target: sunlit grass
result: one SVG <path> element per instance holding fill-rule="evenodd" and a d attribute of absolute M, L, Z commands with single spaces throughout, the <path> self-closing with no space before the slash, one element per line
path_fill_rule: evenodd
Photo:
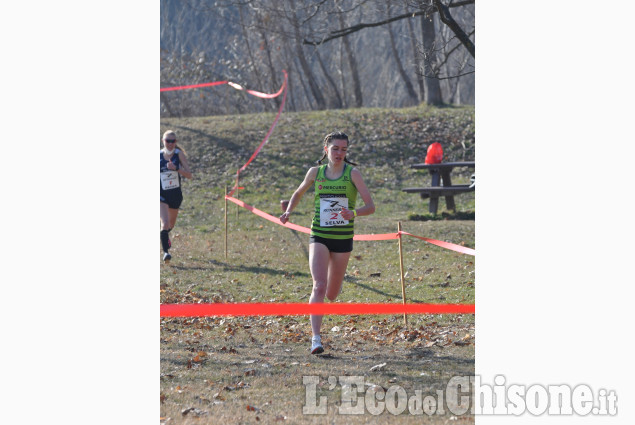
<path fill-rule="evenodd" d="M 406 388 L 441 388 L 453 374 L 474 374 L 474 315 L 409 315 L 406 329 L 403 316 L 326 316 L 322 329 L 329 358 L 308 355 L 310 329 L 307 317 L 260 317 L 161 319 L 161 415 L 172 419 L 169 423 L 211 423 L 216 421 L 256 423 L 256 416 L 267 424 L 282 415 L 287 423 L 323 423 L 325 418 L 301 415 L 304 398 L 302 375 L 332 375 L 359 374 L 379 385 L 391 386 L 390 380 Z M 225 253 L 225 190 L 234 184 L 237 169 L 247 161 L 273 121 L 274 113 L 161 120 L 161 130 L 174 129 L 189 158 L 196 179 L 184 182 L 184 200 L 175 229 L 171 232 L 173 261 L 160 269 L 161 303 L 266 302 L 308 302 L 312 284 L 308 263 L 308 236 L 262 219 L 232 203 L 227 203 L 227 257 Z M 474 160 L 474 108 L 417 108 L 393 109 L 367 109 L 283 114 L 268 144 L 240 176 L 241 189 L 233 196 L 274 216 L 281 214 L 280 201 L 289 197 L 320 154 L 323 134 L 339 128 L 352 137 L 350 156 L 356 162 L 375 200 L 376 214 L 356 220 L 356 234 L 396 233 L 398 221 L 408 233 L 475 248 L 474 219 L 460 219 L 475 211 L 474 192 L 454 197 L 459 215 L 445 211 L 445 201 L 439 200 L 439 220 L 426 219 L 429 204 L 417 195 L 401 192 L 401 187 L 430 184 L 428 174 L 410 169 L 408 165 L 424 161 L 427 142 L 441 141 L 448 160 Z M 475 257 L 449 251 L 405 235 L 402 243 L 407 303 L 475 303 Z M 402 303 L 398 240 L 356 241 L 338 303 Z M 309 191 L 294 212 L 291 222 L 310 227 L 313 194 Z M 375 422 L 420 423 L 422 418 L 381 416 Z M 194 406 L 210 415 L 195 419 L 180 412 Z M 458 170 L 452 181 L 467 184 L 471 170 Z M 383 372 L 368 372 L 372 366 L 385 362 L 389 365 Z M 365 423 L 369 416 L 353 417 L 346 423 Z M 336 398 L 329 398 L 330 413 L 335 409 Z M 246 405 L 259 407 L 260 412 L 246 410 Z M 272 397 L 271 386 L 275 381 L 276 397 Z M 431 420 L 444 423 L 447 415 Z"/>

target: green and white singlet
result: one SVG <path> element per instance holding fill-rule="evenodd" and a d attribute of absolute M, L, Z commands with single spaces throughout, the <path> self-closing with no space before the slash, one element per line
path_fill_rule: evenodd
<path fill-rule="evenodd" d="M 354 235 L 354 217 L 351 221 L 343 219 L 339 212 L 343 206 L 350 210 L 354 210 L 358 191 L 352 181 L 351 176 L 352 166 L 345 163 L 343 173 L 339 178 L 334 180 L 328 179 L 325 175 L 327 165 L 321 165 L 318 169 L 317 176 L 315 182 L 315 195 L 314 199 L 315 207 L 315 211 L 311 228 L 311 236 L 315 236 L 332 239 L 351 239 Z"/>

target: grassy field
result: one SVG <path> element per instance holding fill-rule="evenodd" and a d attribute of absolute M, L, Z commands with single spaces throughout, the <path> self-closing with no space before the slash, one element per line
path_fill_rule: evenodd
<path fill-rule="evenodd" d="M 169 424 L 210 423 L 339 423 L 473 423 L 473 416 L 454 416 L 450 411 L 424 418 L 404 412 L 397 416 L 385 410 L 382 414 L 339 415 L 343 385 L 332 385 L 342 376 L 362 376 L 370 391 L 384 391 L 397 384 L 410 396 L 420 389 L 424 396 L 445 388 L 452 375 L 474 375 L 474 315 L 409 315 L 409 327 L 404 326 L 403 316 L 326 316 L 323 325 L 324 356 L 309 355 L 310 333 L 309 317 L 216 317 L 161 320 L 160 422 Z M 172 232 L 172 264 L 161 265 L 160 298 L 162 303 L 261 302 L 308 302 L 312 284 L 308 266 L 308 236 L 271 223 L 229 203 L 228 251 L 225 259 L 224 234 L 224 191 L 233 185 L 237 170 L 248 160 L 273 122 L 274 114 L 161 119 L 161 133 L 168 129 L 175 130 L 181 146 L 187 151 L 195 178 L 184 183 L 184 200 L 176 227 Z M 276 217 L 281 213 L 280 200 L 289 198 L 308 170 L 321 155 L 323 135 L 336 129 L 346 131 L 352 140 L 349 157 L 358 165 L 377 206 L 375 215 L 356 220 L 356 234 L 395 233 L 400 220 L 405 232 L 475 248 L 474 193 L 456 196 L 457 214 L 446 211 L 442 200 L 437 218 L 427 215 L 428 203 L 415 194 L 400 192 L 403 187 L 429 184 L 428 173 L 409 169 L 410 164 L 423 162 L 427 145 L 438 140 L 443 145 L 446 161 L 474 160 L 474 108 L 433 108 L 422 106 L 402 109 L 364 109 L 283 114 L 269 141 L 255 160 L 240 175 L 241 190 L 234 196 Z M 418 303 L 474 303 L 474 257 L 453 252 L 405 236 L 403 246 L 407 302 Z M 339 302 L 402 302 L 398 242 L 392 241 L 356 241 Z M 302 376 L 318 376 L 317 397 L 327 396 L 327 414 L 303 415 L 307 392 Z M 304 226 L 310 226 L 312 195 L 309 191 L 294 212 L 291 222 Z M 457 170 L 453 183 L 468 183 L 470 170 Z"/>

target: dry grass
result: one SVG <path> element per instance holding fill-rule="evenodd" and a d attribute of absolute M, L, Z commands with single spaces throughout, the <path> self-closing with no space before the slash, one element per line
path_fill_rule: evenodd
<path fill-rule="evenodd" d="M 323 324 L 324 356 L 309 355 L 310 329 L 307 317 L 216 317 L 161 320 L 161 375 L 160 382 L 162 422 L 169 424 L 246 423 L 339 423 L 473 423 L 473 416 L 452 417 L 451 413 L 428 417 L 389 414 L 352 416 L 338 414 L 341 385 L 329 390 L 329 376 L 363 376 L 366 382 L 386 388 L 399 384 L 411 396 L 417 389 L 428 395 L 444 388 L 451 376 L 474 374 L 474 315 L 412 315 L 406 329 L 402 316 L 326 316 Z M 259 141 L 254 135 L 246 148 L 241 140 L 250 125 L 268 127 L 256 119 L 213 117 L 162 122 L 162 130 L 170 126 L 183 136 L 197 179 L 184 185 L 185 199 L 173 237 L 173 260 L 169 266 L 161 265 L 161 303 L 222 302 L 307 302 L 311 289 L 311 279 L 307 263 L 308 237 L 270 223 L 230 204 L 228 259 L 224 258 L 223 181 L 228 183 Z M 428 206 L 415 195 L 400 193 L 398 186 L 426 177 L 413 172 L 402 162 L 388 168 L 393 145 L 412 143 L 417 134 L 379 138 L 386 129 L 377 127 L 377 121 L 389 120 L 391 112 L 407 128 L 427 128 L 425 111 L 416 108 L 394 112 L 379 110 L 375 119 L 370 110 L 341 112 L 336 119 L 357 124 L 354 131 L 384 148 L 382 152 L 365 153 L 365 163 L 373 162 L 375 167 L 359 165 L 377 204 L 377 213 L 356 223 L 356 233 L 395 233 L 398 220 L 409 233 L 474 247 L 474 220 L 406 221 L 409 214 L 426 210 Z M 292 169 L 272 161 L 279 156 L 279 142 L 301 133 L 322 131 L 332 111 L 304 116 L 293 114 L 277 128 L 272 141 L 245 174 L 243 190 L 236 197 L 276 216 L 280 212 L 279 199 L 288 198 L 306 170 L 302 165 L 315 142 L 296 140 L 298 150 L 283 149 L 286 163 L 299 165 Z M 408 237 L 404 241 L 407 302 L 446 303 L 474 303 L 474 257 L 451 252 Z M 339 302 L 402 302 L 397 241 L 356 242 Z M 302 415 L 302 406 L 306 403 L 302 376 L 319 376 L 318 396 L 328 396 L 327 415 Z M 470 116 L 460 109 L 446 131 L 460 139 Z M 309 225 L 311 199 L 306 196 L 292 220 L 303 226 Z M 457 207 L 462 211 L 474 209 L 474 196 L 457 197 Z M 216 127 L 223 140 L 214 142 L 202 135 Z M 452 115 L 452 110 L 434 111 L 430 121 L 439 124 L 438 114 Z M 373 372 L 371 367 L 385 363 L 385 367 Z M 220 161 L 225 156 L 239 165 Z M 373 125 L 374 132 L 362 125 Z"/>

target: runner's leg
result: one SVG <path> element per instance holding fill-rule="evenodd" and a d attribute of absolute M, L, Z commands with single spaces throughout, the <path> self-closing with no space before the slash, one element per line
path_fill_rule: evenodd
<path fill-rule="evenodd" d="M 323 303 L 327 288 L 330 253 L 327 247 L 320 243 L 311 243 L 309 246 L 309 263 L 313 281 L 313 287 L 309 303 Z M 311 324 L 313 336 L 320 335 L 320 331 L 322 320 L 322 315 L 310 315 Z"/>
<path fill-rule="evenodd" d="M 335 252 L 331 253 L 328 269 L 328 281 L 326 291 L 326 296 L 330 301 L 334 301 L 341 291 L 347 266 L 351 253 L 351 252 L 342 253 Z"/>
<path fill-rule="evenodd" d="M 169 208 L 168 212 L 169 216 L 169 222 L 168 220 L 169 225 L 168 230 L 171 230 L 175 225 L 177 218 L 179 210 L 180 209 L 177 209 Z"/>
<path fill-rule="evenodd" d="M 161 231 L 160 235 L 163 251 L 167 253 L 169 249 L 169 243 L 168 230 L 170 229 L 169 224 L 170 224 L 169 215 L 169 209 L 167 203 L 160 202 L 160 211 L 161 227 Z"/>

